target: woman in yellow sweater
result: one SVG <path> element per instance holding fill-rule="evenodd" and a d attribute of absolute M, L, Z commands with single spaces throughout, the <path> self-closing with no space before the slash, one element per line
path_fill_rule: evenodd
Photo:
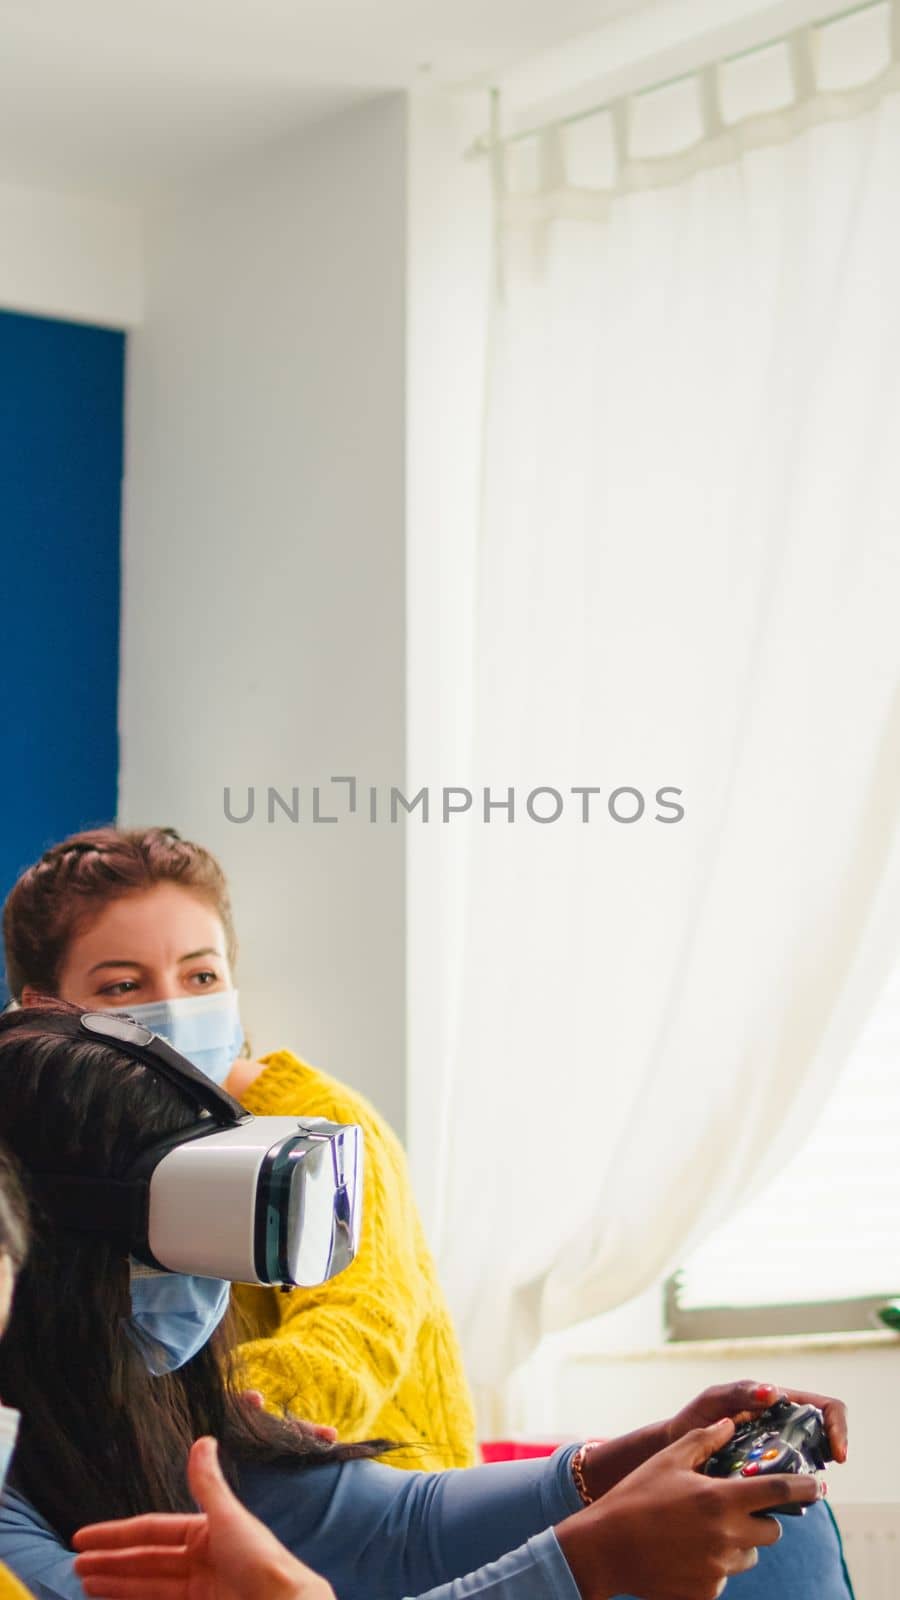
<path fill-rule="evenodd" d="M 404 1447 L 387 1457 L 394 1465 L 423 1470 L 471 1465 L 475 1457 L 474 1414 L 455 1334 L 419 1220 L 402 1147 L 386 1123 L 362 1096 L 283 1049 L 254 1062 L 239 1055 L 243 1042 L 233 978 L 237 947 L 226 881 L 218 862 L 202 847 L 183 840 L 171 829 L 119 829 L 109 826 L 70 836 L 22 874 L 6 901 L 3 922 L 9 992 L 25 1006 L 43 993 L 94 1009 L 119 1007 L 138 1017 L 222 1083 L 256 1114 L 316 1116 L 363 1126 L 366 1152 L 363 1228 L 358 1260 L 322 1289 L 289 1292 L 240 1285 L 234 1292 L 247 1329 L 240 1353 L 245 1384 L 275 1410 L 289 1409 L 335 1429 L 344 1442 L 376 1437 L 402 1441 Z"/>

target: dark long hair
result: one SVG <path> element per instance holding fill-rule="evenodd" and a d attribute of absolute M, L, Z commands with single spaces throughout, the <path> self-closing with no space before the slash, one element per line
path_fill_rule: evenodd
<path fill-rule="evenodd" d="M 20 1271 L 27 1255 L 29 1239 L 29 1222 L 28 1207 L 17 1166 L 8 1150 L 0 1145 L 0 1255 L 5 1255 L 9 1259 L 14 1275 Z"/>
<path fill-rule="evenodd" d="M 194 1438 L 210 1433 L 220 1441 L 224 1467 L 233 1480 L 240 1463 L 313 1464 L 381 1453 L 386 1443 L 329 1446 L 289 1421 L 248 1407 L 233 1384 L 228 1363 L 234 1340 L 228 1317 L 205 1347 L 177 1372 L 153 1377 L 122 1325 L 130 1314 L 129 1263 L 121 1245 L 70 1231 L 43 1212 L 31 1173 L 121 1177 L 144 1147 L 194 1121 L 195 1112 L 185 1095 L 147 1067 L 77 1032 L 78 1008 L 56 1001 L 0 1016 L 0 1134 L 22 1167 L 26 1191 L 31 1187 L 32 1240 L 27 1260 L 19 1278 L 9 1330 L 0 1345 L 0 1395 L 23 1413 L 12 1481 L 66 1541 L 84 1523 L 145 1512 L 193 1510 L 185 1475 L 187 1453 Z M 71 1038 L 47 1027 L 44 1018 L 72 1017 Z"/>

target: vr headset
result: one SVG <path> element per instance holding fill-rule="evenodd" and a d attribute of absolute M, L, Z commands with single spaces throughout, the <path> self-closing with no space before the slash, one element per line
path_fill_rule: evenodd
<path fill-rule="evenodd" d="M 62 1227 L 120 1242 L 131 1256 L 153 1268 L 261 1285 L 315 1287 L 335 1276 L 354 1260 L 358 1248 L 362 1192 L 362 1129 L 314 1118 L 256 1117 L 149 1029 L 118 1010 L 41 1017 L 43 1029 L 75 1040 L 89 1038 L 109 1046 L 159 1074 L 195 1103 L 197 1121 L 145 1149 L 122 1180 L 33 1173 L 36 1196 Z"/>

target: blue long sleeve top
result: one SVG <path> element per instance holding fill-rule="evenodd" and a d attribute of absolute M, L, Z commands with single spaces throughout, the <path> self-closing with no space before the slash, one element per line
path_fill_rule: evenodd
<path fill-rule="evenodd" d="M 581 1506 L 569 1465 L 574 1445 L 547 1458 L 430 1474 L 401 1472 L 368 1460 L 307 1469 L 293 1466 L 244 1468 L 239 1485 L 243 1501 L 296 1556 L 331 1581 L 339 1600 L 397 1600 L 406 1595 L 425 1600 L 580 1600 L 579 1592 L 552 1529 Z M 758 1566 L 729 1580 L 728 1593 L 736 1600 L 853 1600 L 834 1522 L 822 1502 L 801 1518 L 785 1518 L 781 1542 L 761 1550 Z M 40 1600 L 84 1600 L 84 1592 L 73 1571 L 73 1555 L 27 1500 L 10 1488 L 0 1502 L 0 1558 Z"/>
<path fill-rule="evenodd" d="M 240 1480 L 241 1499 L 297 1557 L 328 1578 L 340 1600 L 397 1600 L 406 1595 L 448 1600 L 580 1600 L 578 1590 L 551 1527 L 581 1507 L 568 1464 L 575 1446 L 568 1446 L 548 1458 L 431 1474 L 401 1472 L 373 1461 L 353 1461 L 334 1466 L 244 1468 Z M 0 1558 L 40 1600 L 83 1600 L 84 1592 L 74 1572 L 74 1556 L 32 1505 L 12 1488 L 0 1500 Z"/>

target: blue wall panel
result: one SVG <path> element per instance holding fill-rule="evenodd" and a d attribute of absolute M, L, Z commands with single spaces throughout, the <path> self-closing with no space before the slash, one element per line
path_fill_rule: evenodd
<path fill-rule="evenodd" d="M 120 585 L 120 513 L 123 437 L 124 335 L 118 332 L 0 311 L 0 548 L 2 552 L 0 619 L 2 786 L 0 793 L 0 896 L 4 898 L 19 872 L 49 844 L 77 828 L 112 819 L 116 812 L 118 757 L 117 724 Z"/>

